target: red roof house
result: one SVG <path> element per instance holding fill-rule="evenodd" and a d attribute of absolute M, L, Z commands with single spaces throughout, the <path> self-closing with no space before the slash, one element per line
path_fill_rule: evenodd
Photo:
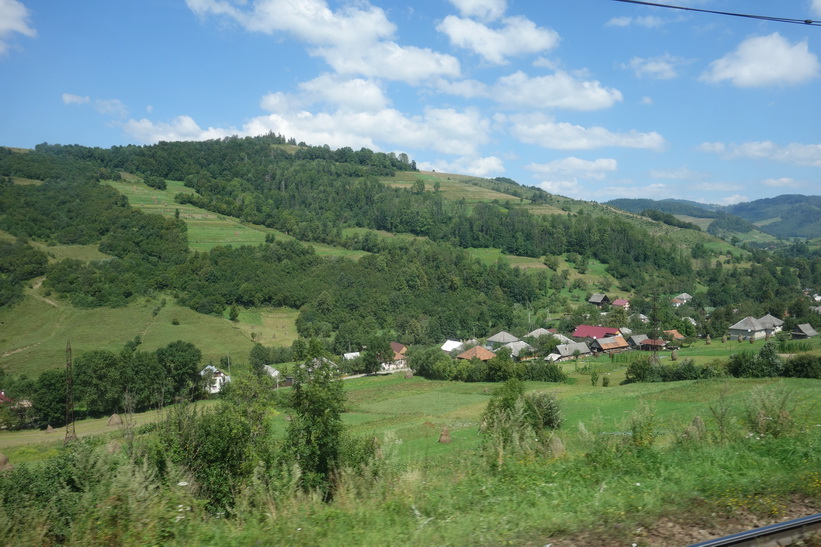
<path fill-rule="evenodd" d="M 585 338 L 598 339 L 620 334 L 619 328 L 609 327 L 603 327 L 587 325 L 579 325 L 575 330 L 572 335 L 575 338 Z"/>

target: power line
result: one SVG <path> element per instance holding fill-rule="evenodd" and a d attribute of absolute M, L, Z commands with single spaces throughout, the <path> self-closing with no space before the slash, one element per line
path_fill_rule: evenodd
<path fill-rule="evenodd" d="M 680 10 L 738 17 L 762 20 L 785 23 L 798 24 L 809 26 L 821 26 L 821 21 L 816 21 L 809 19 L 805 19 L 787 18 L 728 12 L 709 10 L 687 7 L 635 0 L 612 0 L 619 2 Z"/>

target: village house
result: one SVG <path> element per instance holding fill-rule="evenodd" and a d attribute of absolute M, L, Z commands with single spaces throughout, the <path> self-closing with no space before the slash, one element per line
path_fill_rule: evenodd
<path fill-rule="evenodd" d="M 595 340 L 591 343 L 591 350 L 606 353 L 617 353 L 629 349 L 629 345 L 623 337 L 619 335 L 619 336 L 608 337 Z"/>
<path fill-rule="evenodd" d="M 205 390 L 210 394 L 214 394 L 218 393 L 223 389 L 225 385 L 231 381 L 231 377 L 226 374 L 212 365 L 209 365 L 200 371 L 200 374 L 203 378 L 205 382 Z"/>
<path fill-rule="evenodd" d="M 620 334 L 619 328 L 609 327 L 603 327 L 587 325 L 579 325 L 572 334 L 572 338 L 587 338 L 593 340 Z"/>
<path fill-rule="evenodd" d="M 477 345 L 471 348 L 456 356 L 457 359 L 467 360 L 476 359 L 483 361 L 487 361 L 496 356 L 493 352 L 482 346 Z"/>
<path fill-rule="evenodd" d="M 516 341 L 504 345 L 503 347 L 510 349 L 511 355 L 514 359 L 520 359 L 520 355 L 525 356 L 522 354 L 526 354 L 533 351 L 533 347 L 527 343 L 523 341 Z"/>
<path fill-rule="evenodd" d="M 768 314 L 758 319 L 765 328 L 765 334 L 772 335 L 776 333 L 781 332 L 784 321 L 771 315 L 772 314 Z"/>
<path fill-rule="evenodd" d="M 662 339 L 658 339 L 646 338 L 639 344 L 639 349 L 643 351 L 657 351 L 665 349 L 667 342 Z"/>
<path fill-rule="evenodd" d="M 646 334 L 639 334 L 630 336 L 627 340 L 629 345 L 635 349 L 638 349 L 643 341 L 649 338 Z"/>
<path fill-rule="evenodd" d="M 793 339 L 806 339 L 818 335 L 818 333 L 810 324 L 806 323 L 797 325 L 795 329 L 791 333 Z"/>
<path fill-rule="evenodd" d="M 488 344 L 492 347 L 497 348 L 506 344 L 519 341 L 519 339 L 511 334 L 505 331 L 500 331 L 500 332 L 492 336 L 487 339 Z"/>
<path fill-rule="evenodd" d="M 618 298 L 614 300 L 613 300 L 611 304 L 612 307 L 621 308 L 625 310 L 629 310 L 630 306 L 630 302 L 627 300 L 622 298 Z"/>
<path fill-rule="evenodd" d="M 606 305 L 610 304 L 610 300 L 608 296 L 604 294 L 597 293 L 592 295 L 588 300 L 588 302 L 600 308 Z"/>
<path fill-rule="evenodd" d="M 728 328 L 730 338 L 736 338 L 740 336 L 744 339 L 752 338 L 753 340 L 757 340 L 766 337 L 766 327 L 757 319 L 751 316 L 748 316 Z"/>
<path fill-rule="evenodd" d="M 569 360 L 577 357 L 585 357 L 591 355 L 591 351 L 585 342 L 573 342 L 571 343 L 558 345 L 553 352 L 545 358 L 545 360 L 555 362 Z"/>
<path fill-rule="evenodd" d="M 666 330 L 662 332 L 667 335 L 674 341 L 680 341 L 685 340 L 686 337 L 679 332 L 679 331 L 675 329 L 670 329 L 672 330 Z"/>

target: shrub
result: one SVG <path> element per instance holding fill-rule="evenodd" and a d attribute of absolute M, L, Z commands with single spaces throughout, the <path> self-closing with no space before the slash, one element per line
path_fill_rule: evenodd
<path fill-rule="evenodd" d="M 567 380 L 567 376 L 563 372 L 560 366 L 556 363 L 544 361 L 535 361 L 527 364 L 524 368 L 523 379 L 532 381 L 553 382 L 563 382 Z"/>
<path fill-rule="evenodd" d="M 771 342 L 767 342 L 757 354 L 750 352 L 743 351 L 730 357 L 727 368 L 728 372 L 733 376 L 738 377 L 756 378 L 765 377 L 776 377 L 782 374 L 784 363 L 782 358 L 778 356 L 775 344 Z"/>
<path fill-rule="evenodd" d="M 796 428 L 795 415 L 796 405 L 793 401 L 793 393 L 781 386 L 771 389 L 761 387 L 754 389 L 751 393 L 745 409 L 744 420 L 753 435 L 761 436 L 780 437 L 790 433 Z"/>
<path fill-rule="evenodd" d="M 558 401 L 555 395 L 550 393 L 533 393 L 525 396 L 526 407 L 530 416 L 531 423 L 537 431 L 545 429 L 557 430 L 561 428 L 563 421 L 563 416 L 559 406 Z"/>
<path fill-rule="evenodd" d="M 786 377 L 800 378 L 821 379 L 821 356 L 815 355 L 805 355 L 794 356 L 786 361 L 782 374 Z"/>

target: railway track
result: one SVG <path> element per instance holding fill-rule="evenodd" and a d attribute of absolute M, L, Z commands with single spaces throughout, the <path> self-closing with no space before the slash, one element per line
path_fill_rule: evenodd
<path fill-rule="evenodd" d="M 813 538 L 821 538 L 821 513 L 814 515 L 767 526 L 691 545 L 690 547 L 739 547 L 743 546 L 768 547 L 781 547 L 793 545 L 802 540 Z"/>

